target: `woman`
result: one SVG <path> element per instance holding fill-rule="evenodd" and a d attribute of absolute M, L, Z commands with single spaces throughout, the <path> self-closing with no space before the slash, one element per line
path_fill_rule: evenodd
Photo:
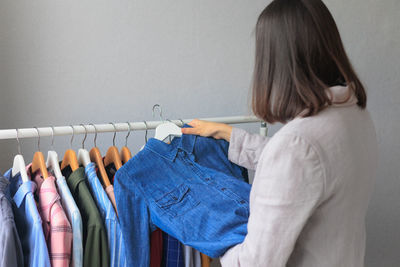
<path fill-rule="evenodd" d="M 250 215 L 248 223 L 248 232 L 244 242 L 228 250 L 221 259 L 222 265 L 230 267 L 239 266 L 253 267 L 260 266 L 304 266 L 308 267 L 345 266 L 364 266 L 365 238 L 365 217 L 374 182 L 377 159 L 377 144 L 374 127 L 369 114 L 366 110 L 366 94 L 363 86 L 353 69 L 344 49 L 337 27 L 332 16 L 321 0 L 274 0 L 261 14 L 256 25 L 256 54 L 253 86 L 252 109 L 257 116 L 270 123 L 279 122 L 287 124 L 271 138 L 251 134 L 224 124 L 195 120 L 189 124 L 194 128 L 182 128 L 183 133 L 224 139 L 230 142 L 228 157 L 232 162 L 256 171 L 250 198 Z"/>

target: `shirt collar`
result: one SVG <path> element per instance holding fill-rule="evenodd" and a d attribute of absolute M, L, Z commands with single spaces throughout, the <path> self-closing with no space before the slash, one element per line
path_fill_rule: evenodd
<path fill-rule="evenodd" d="M 95 163 L 91 162 L 89 164 L 84 167 L 85 172 L 86 176 L 86 178 L 90 180 L 94 177 L 97 177 L 96 167 Z"/>
<path fill-rule="evenodd" d="M 35 192 L 36 188 L 36 184 L 32 181 L 22 182 L 22 179 L 19 173 L 17 175 L 13 176 L 12 175 L 12 169 L 9 169 L 4 175 L 5 178 L 16 188 L 18 188 L 15 193 L 14 196 L 11 196 L 17 207 L 20 207 L 24 200 L 26 196 L 29 192 L 33 194 Z"/>
<path fill-rule="evenodd" d="M 42 180 L 41 185 L 38 192 L 40 195 L 39 200 L 39 204 L 41 211 L 41 212 L 44 216 L 44 219 L 48 222 L 50 222 L 50 216 L 51 208 L 60 198 L 55 185 L 55 178 L 52 176 L 50 176 L 45 179 L 43 179 L 41 175 L 37 172 L 35 179 L 35 181 L 40 180 Z"/>
<path fill-rule="evenodd" d="M 86 177 L 85 176 L 85 170 L 83 167 L 79 167 L 79 168 L 72 172 L 70 176 L 66 179 L 68 179 L 67 182 L 70 186 L 71 187 L 71 191 L 75 191 L 78 186 L 81 182 L 85 181 Z"/>
<path fill-rule="evenodd" d="M 328 97 L 332 103 L 331 107 L 342 107 L 351 106 L 357 104 L 358 100 L 354 92 L 351 87 L 353 86 L 352 82 L 350 85 L 344 86 L 336 86 L 330 87 L 325 89 L 325 92 Z M 295 117 L 302 117 L 309 112 L 309 108 L 306 108 Z"/>
<path fill-rule="evenodd" d="M 176 137 L 172 140 L 170 144 L 168 144 L 162 141 L 158 140 L 154 138 L 150 138 L 146 144 L 145 149 L 148 149 L 159 155 L 167 160 L 174 161 L 177 154 L 178 150 L 182 150 L 192 155 L 197 136 L 195 135 L 182 134 L 182 137 Z M 188 128 L 192 126 L 185 124 L 182 128 Z"/>
<path fill-rule="evenodd" d="M 31 181 L 26 181 L 28 182 L 25 182 L 21 185 L 16 193 L 13 197 L 13 199 L 15 203 L 19 208 L 28 193 L 34 193 L 36 189 L 36 185 L 35 183 Z"/>
<path fill-rule="evenodd" d="M 332 102 L 333 107 L 334 106 L 349 106 L 357 104 L 358 100 L 354 92 L 351 87 L 354 84 L 350 84 L 350 86 L 336 86 L 328 88 L 326 92 Z"/>

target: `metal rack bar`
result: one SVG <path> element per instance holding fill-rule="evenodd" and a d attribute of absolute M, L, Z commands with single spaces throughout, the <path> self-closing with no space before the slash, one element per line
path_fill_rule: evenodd
<path fill-rule="evenodd" d="M 254 116 L 233 116 L 229 117 L 224 117 L 204 118 L 200 119 L 210 121 L 231 124 L 243 123 L 262 122 L 260 130 L 260 134 L 265 135 L 266 133 L 266 124 Z M 114 123 L 115 127 L 110 124 L 95 124 L 98 133 L 128 131 L 129 127 L 127 122 L 122 123 Z M 18 128 L 18 138 L 38 138 L 38 133 L 35 128 Z M 95 133 L 95 128 L 91 125 L 88 124 L 84 126 L 80 125 L 73 125 L 75 135 L 76 134 L 84 134 L 87 129 L 87 133 Z M 54 136 L 72 135 L 72 130 L 71 126 L 56 126 L 54 129 Z M 5 129 L 0 131 L 0 139 L 17 139 L 17 129 Z M 146 130 L 146 126 L 144 122 L 128 122 L 131 126 L 132 131 L 139 130 Z M 52 127 L 40 127 L 38 129 L 41 137 L 52 136 Z M 154 129 L 164 121 L 146 121 L 147 125 L 147 129 Z M 180 126 L 182 125 L 181 120 L 168 120 Z M 194 119 L 184 119 L 183 122 L 188 123 Z"/>

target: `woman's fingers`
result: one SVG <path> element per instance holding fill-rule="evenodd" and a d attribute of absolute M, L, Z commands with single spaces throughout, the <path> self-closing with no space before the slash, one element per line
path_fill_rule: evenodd
<path fill-rule="evenodd" d="M 193 127 L 199 126 L 198 125 L 200 122 L 200 120 L 196 119 L 192 120 L 191 122 L 187 123 L 189 125 Z"/>
<path fill-rule="evenodd" d="M 198 129 L 194 128 L 181 128 L 181 132 L 184 134 L 192 134 L 197 135 L 198 133 Z"/>
<path fill-rule="evenodd" d="M 183 134 L 187 134 L 200 135 L 201 133 L 202 126 L 201 124 L 201 120 L 195 119 L 188 123 L 187 124 L 193 127 L 191 128 L 181 128 Z"/>
<path fill-rule="evenodd" d="M 226 125 L 226 124 L 207 121 L 196 119 L 195 119 L 190 122 L 187 124 L 191 126 L 191 128 L 181 128 L 181 133 L 186 134 L 199 135 L 205 137 L 212 137 L 218 139 L 223 139 L 229 142 L 230 138 L 230 134 L 232 130 L 232 126 Z"/>

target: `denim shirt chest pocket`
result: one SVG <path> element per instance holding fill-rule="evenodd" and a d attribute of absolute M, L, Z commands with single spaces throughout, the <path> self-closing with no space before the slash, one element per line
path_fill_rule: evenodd
<path fill-rule="evenodd" d="M 194 208 L 200 204 L 199 198 L 196 198 L 193 191 L 190 187 L 182 183 L 169 192 L 166 193 L 161 197 L 155 200 L 156 205 L 164 212 L 168 213 L 170 216 L 175 217 L 183 215 Z"/>

